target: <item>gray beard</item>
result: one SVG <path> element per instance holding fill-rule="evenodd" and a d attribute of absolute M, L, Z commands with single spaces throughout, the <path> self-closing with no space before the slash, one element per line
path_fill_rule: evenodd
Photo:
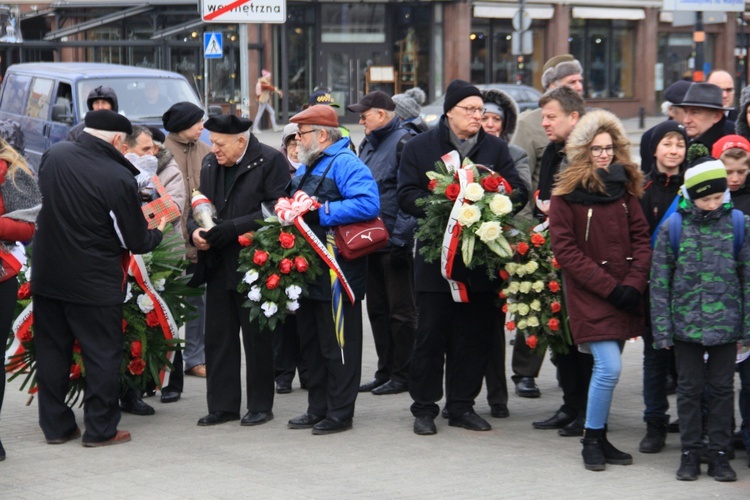
<path fill-rule="evenodd" d="M 302 144 L 299 144 L 298 149 L 298 161 L 302 164 L 307 166 L 311 166 L 318 157 L 322 151 L 322 147 L 317 143 L 312 145 L 310 149 L 305 148 Z"/>

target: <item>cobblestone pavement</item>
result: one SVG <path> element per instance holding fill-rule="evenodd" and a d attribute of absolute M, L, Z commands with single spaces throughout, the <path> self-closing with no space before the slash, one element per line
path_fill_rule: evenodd
<path fill-rule="evenodd" d="M 613 498 L 697 498 L 750 499 L 750 473 L 745 452 L 740 450 L 732 463 L 739 476 L 736 483 L 718 483 L 704 473 L 697 482 L 679 482 L 673 478 L 679 461 L 679 435 L 670 433 L 665 451 L 650 456 L 636 451 L 646 428 L 642 421 L 641 374 L 641 341 L 625 344 L 623 374 L 615 394 L 609 425 L 611 442 L 635 456 L 632 466 L 609 466 L 605 472 L 590 472 L 583 469 L 578 438 L 560 438 L 555 431 L 532 430 L 530 421 L 550 416 L 561 404 L 561 393 L 556 383 L 554 366 L 546 359 L 538 382 L 543 396 L 538 399 L 525 399 L 510 395 L 508 419 L 491 419 L 484 392 L 477 398 L 476 411 L 493 423 L 492 431 L 479 433 L 451 427 L 439 418 L 437 436 L 414 436 L 408 394 L 384 396 L 359 395 L 353 430 L 329 436 L 314 436 L 307 430 L 288 430 L 285 422 L 306 410 L 306 394 L 295 381 L 293 393 L 276 396 L 273 421 L 258 427 L 241 427 L 237 421 L 213 427 L 198 427 L 195 422 L 206 413 L 205 380 L 186 376 L 186 392 L 177 404 L 161 404 L 156 397 L 148 400 L 157 410 L 156 416 L 142 417 L 124 414 L 119 428 L 132 431 L 133 441 L 124 445 L 94 449 L 83 448 L 79 440 L 56 446 L 46 445 L 37 423 L 37 400 L 26 406 L 28 396 L 20 392 L 17 380 L 8 384 L 0 425 L 0 434 L 9 458 L 0 464 L 0 499 L 49 499 L 158 498 L 162 499 L 249 498 Z M 369 326 L 365 320 L 363 368 L 363 381 L 368 381 L 375 371 L 376 357 Z M 264 141 L 276 145 L 277 134 L 260 134 Z M 82 425 L 82 409 L 76 409 L 77 421 Z"/>

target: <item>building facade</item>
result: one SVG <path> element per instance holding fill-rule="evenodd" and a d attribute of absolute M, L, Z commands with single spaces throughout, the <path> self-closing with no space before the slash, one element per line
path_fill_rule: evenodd
<path fill-rule="evenodd" d="M 362 2 L 288 1 L 285 24 L 236 24 L 204 23 L 200 15 L 200 1 L 154 0 L 146 4 L 130 0 L 69 0 L 50 3 L 21 3 L 5 12 L 1 10 L 0 71 L 15 62 L 50 61 L 84 61 L 116 63 L 165 69 L 185 74 L 209 103 L 238 108 L 242 101 L 240 77 L 245 70 L 253 89 L 262 68 L 272 71 L 275 84 L 285 91 L 285 99 L 276 103 L 283 119 L 302 108 L 315 88 L 326 87 L 341 106 L 339 112 L 343 121 L 357 121 L 344 107 L 374 88 L 395 94 L 417 85 L 427 92 L 429 101 L 439 96 L 449 81 L 459 77 L 477 84 L 496 82 L 518 82 L 541 88 L 541 67 L 553 55 L 570 52 L 583 63 L 587 103 L 627 117 L 636 116 L 642 108 L 648 115 L 657 112 L 663 90 L 694 68 L 692 23 L 681 15 L 662 10 L 663 0 L 613 0 L 604 8 L 600 0 L 526 0 L 525 7 L 530 23 L 526 40 L 512 25 L 520 2 L 514 0 L 387 2 L 366 0 Z M 745 62 L 746 28 L 745 16 L 732 13 L 705 13 L 705 69 L 722 68 L 735 75 L 738 87 L 746 84 L 747 66 Z M 203 59 L 203 32 L 222 32 L 224 43 L 222 59 Z M 241 110 L 254 116 L 254 95 L 247 96 L 250 108 Z M 240 30 L 246 30 L 248 47 L 240 47 Z M 247 50 L 247 68 L 241 68 L 241 50 Z M 528 53 L 519 60 L 518 50 Z"/>

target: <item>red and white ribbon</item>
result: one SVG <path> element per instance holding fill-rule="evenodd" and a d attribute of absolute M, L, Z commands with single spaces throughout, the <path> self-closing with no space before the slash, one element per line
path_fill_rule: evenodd
<path fill-rule="evenodd" d="M 6 372 L 10 373 L 14 373 L 20 370 L 23 364 L 17 360 L 14 362 L 11 358 L 14 356 L 20 356 L 26 351 L 20 339 L 20 333 L 27 331 L 33 324 L 33 300 L 23 310 L 15 320 L 12 326 L 13 340 L 11 345 L 7 350 L 5 354 L 5 360 Z"/>

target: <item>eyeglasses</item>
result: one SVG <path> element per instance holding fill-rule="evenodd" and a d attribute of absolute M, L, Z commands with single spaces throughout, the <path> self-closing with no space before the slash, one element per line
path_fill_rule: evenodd
<path fill-rule="evenodd" d="M 615 150 L 614 145 L 610 145 L 605 147 L 597 146 L 593 146 L 589 148 L 590 151 L 593 157 L 600 157 L 603 152 L 607 152 L 607 156 L 612 156 Z"/>
<path fill-rule="evenodd" d="M 375 112 L 376 111 L 369 111 L 359 115 L 359 119 L 360 121 L 364 121 L 368 115 L 369 115 Z"/>
<path fill-rule="evenodd" d="M 486 108 L 482 107 L 469 107 L 457 105 L 454 107 L 456 107 L 460 108 L 464 110 L 467 116 L 472 116 L 476 114 L 478 112 L 482 115 L 484 115 L 486 111 Z"/>
<path fill-rule="evenodd" d="M 312 130 L 304 131 L 305 132 L 299 131 L 295 135 L 301 137 L 306 134 L 311 133 L 316 131 L 316 129 L 310 129 Z"/>

